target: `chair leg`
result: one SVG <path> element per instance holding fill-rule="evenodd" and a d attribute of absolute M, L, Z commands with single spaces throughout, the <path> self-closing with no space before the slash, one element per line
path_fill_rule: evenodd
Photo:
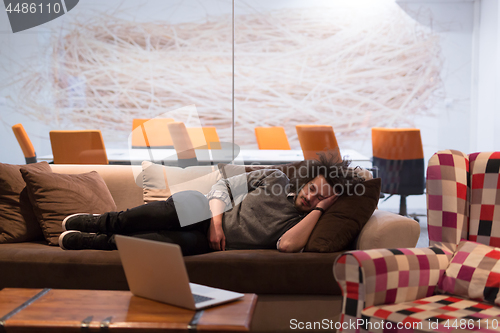
<path fill-rule="evenodd" d="M 420 222 L 418 217 L 416 216 L 427 216 L 426 214 L 422 215 L 414 214 L 408 214 L 407 212 L 407 208 L 406 199 L 407 195 L 400 195 L 400 209 L 399 213 L 400 215 L 413 218 L 415 221 Z"/>
<path fill-rule="evenodd" d="M 407 210 L 406 199 L 407 195 L 400 195 L 400 209 L 399 214 L 403 216 L 407 216 Z"/>

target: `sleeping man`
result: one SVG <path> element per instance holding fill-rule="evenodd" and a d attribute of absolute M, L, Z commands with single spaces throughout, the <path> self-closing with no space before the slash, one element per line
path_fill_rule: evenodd
<path fill-rule="evenodd" d="M 295 173 L 297 177 L 290 179 L 281 171 L 274 169 L 257 170 L 218 181 L 207 195 L 194 191 L 183 191 L 174 194 L 165 201 L 157 201 L 120 212 L 110 212 L 98 215 L 77 213 L 66 217 L 62 223 L 65 230 L 59 238 L 59 245 L 65 250 L 97 249 L 106 250 L 116 249 L 114 234 L 120 234 L 178 244 L 181 248 L 184 255 L 193 255 L 214 251 L 236 249 L 266 249 L 275 248 L 284 252 L 298 252 L 302 250 L 321 215 L 333 204 L 346 187 L 356 185 L 364 180 L 355 171 L 348 167 L 349 162 L 345 160 L 337 163 L 321 154 L 318 161 L 310 161 L 305 169 Z"/>

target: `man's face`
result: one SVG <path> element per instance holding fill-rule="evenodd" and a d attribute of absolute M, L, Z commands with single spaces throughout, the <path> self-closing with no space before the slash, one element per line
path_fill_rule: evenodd
<path fill-rule="evenodd" d="M 329 185 L 324 177 L 321 175 L 315 178 L 304 186 L 297 195 L 295 201 L 295 207 L 301 212 L 305 213 L 309 212 L 316 207 L 319 202 L 324 199 L 333 195 L 334 193 L 332 186 Z"/>

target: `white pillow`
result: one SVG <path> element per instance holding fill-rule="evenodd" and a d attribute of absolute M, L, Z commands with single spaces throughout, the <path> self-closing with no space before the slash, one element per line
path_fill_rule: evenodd
<path fill-rule="evenodd" d="M 142 161 L 143 195 L 144 203 L 156 201 L 166 200 L 174 193 L 187 190 L 196 190 L 206 195 L 211 189 L 212 185 L 216 183 L 221 177 L 220 173 L 217 166 L 195 166 L 184 168 L 164 166 L 147 161 Z"/>

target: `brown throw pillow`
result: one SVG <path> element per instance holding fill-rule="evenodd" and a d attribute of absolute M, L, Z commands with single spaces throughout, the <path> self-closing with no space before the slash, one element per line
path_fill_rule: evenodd
<path fill-rule="evenodd" d="M 364 189 L 363 195 L 342 195 L 320 218 L 312 232 L 304 250 L 307 252 L 337 252 L 346 249 L 356 238 L 361 230 L 373 213 L 377 206 L 379 200 L 381 184 L 380 178 L 375 178 L 361 183 Z M 362 193 L 361 188 L 358 187 L 358 194 Z"/>
<path fill-rule="evenodd" d="M 25 242 L 39 240 L 43 239 L 42 231 L 39 225 L 28 196 L 25 183 L 20 172 L 21 167 L 31 170 L 51 172 L 51 168 L 47 162 L 41 162 L 39 163 L 24 165 L 13 165 L 0 163 L 0 243 L 6 243 Z"/>
<path fill-rule="evenodd" d="M 36 216 L 41 227 L 45 238 L 51 245 L 58 245 L 58 237 L 63 232 L 61 224 L 63 219 L 67 216 L 76 213 L 104 213 L 110 211 L 116 211 L 116 205 L 104 181 L 98 173 L 94 171 L 82 174 L 63 174 L 40 172 L 36 172 L 25 168 L 21 168 L 21 172 L 27 186 L 28 194 Z"/>

